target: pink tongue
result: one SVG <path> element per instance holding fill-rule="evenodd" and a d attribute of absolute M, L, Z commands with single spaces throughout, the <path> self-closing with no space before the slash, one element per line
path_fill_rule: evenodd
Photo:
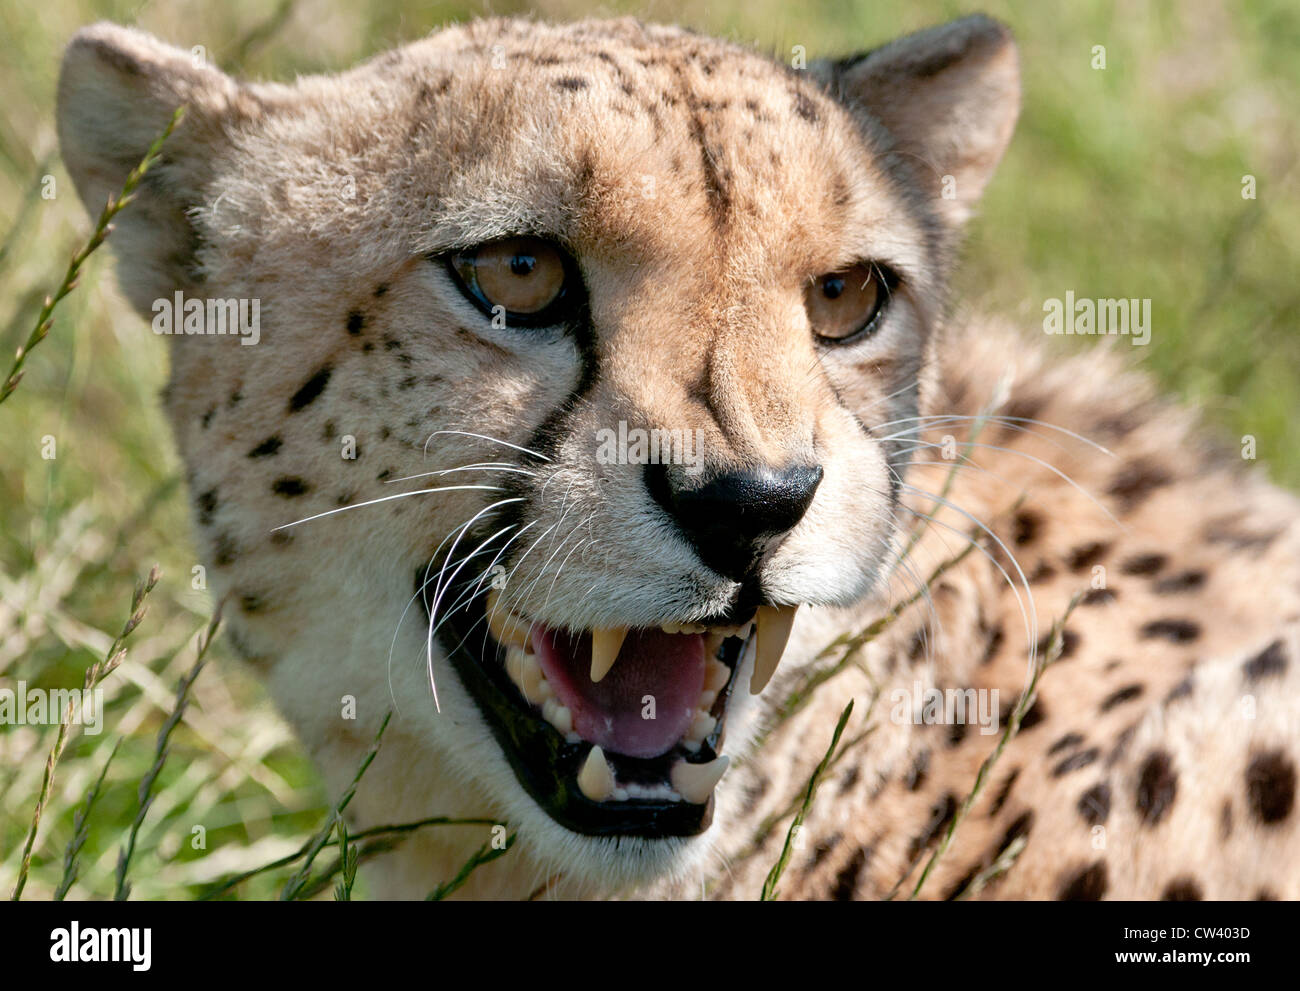
<path fill-rule="evenodd" d="M 668 634 L 658 630 L 630 630 L 613 668 L 598 684 L 590 680 L 591 637 L 587 633 L 577 636 L 537 624 L 532 627 L 532 643 L 544 674 L 556 693 L 557 701 L 571 710 L 574 730 L 581 738 L 610 752 L 638 758 L 654 757 L 669 751 L 688 730 L 705 680 L 705 661 L 702 635 Z M 645 697 L 653 696 L 652 710 Z"/>

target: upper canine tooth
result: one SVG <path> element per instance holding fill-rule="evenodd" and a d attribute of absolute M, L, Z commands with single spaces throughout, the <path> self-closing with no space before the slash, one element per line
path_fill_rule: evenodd
<path fill-rule="evenodd" d="M 590 675 L 592 682 L 599 682 L 613 666 L 628 632 L 627 627 L 591 631 L 592 655 Z"/>
<path fill-rule="evenodd" d="M 706 803 L 729 764 L 729 757 L 721 756 L 710 762 L 703 764 L 692 764 L 680 759 L 671 769 L 670 780 L 673 787 L 687 802 L 694 804 L 702 804 Z"/>
<path fill-rule="evenodd" d="M 530 627 L 506 607 L 500 604 L 498 590 L 494 589 L 489 591 L 486 603 L 486 612 L 489 629 L 495 639 L 504 646 L 516 646 L 526 650 L 531 650 Z"/>
<path fill-rule="evenodd" d="M 757 627 L 754 665 L 750 686 L 751 694 L 759 694 L 766 686 L 775 672 L 788 641 L 798 606 L 785 606 L 781 607 L 759 606 L 756 619 Z"/>
<path fill-rule="evenodd" d="M 615 780 L 603 754 L 603 750 L 597 745 L 593 745 L 577 777 L 577 782 L 580 790 L 588 798 L 594 801 L 605 801 L 613 795 L 615 790 Z"/>

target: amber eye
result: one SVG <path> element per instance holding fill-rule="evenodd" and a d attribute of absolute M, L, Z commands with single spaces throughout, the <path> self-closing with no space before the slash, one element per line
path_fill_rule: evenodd
<path fill-rule="evenodd" d="M 897 280 L 875 263 L 863 262 L 839 271 L 820 276 L 812 281 L 806 293 L 806 307 L 812 328 L 819 338 L 839 344 L 874 328 L 889 299 L 889 295 Z"/>
<path fill-rule="evenodd" d="M 575 277 L 573 264 L 557 246 L 538 238 L 520 237 L 496 241 L 450 256 L 448 263 L 463 291 L 490 316 L 504 315 L 507 324 L 538 325 L 563 319 L 563 304 L 573 296 L 570 290 Z"/>

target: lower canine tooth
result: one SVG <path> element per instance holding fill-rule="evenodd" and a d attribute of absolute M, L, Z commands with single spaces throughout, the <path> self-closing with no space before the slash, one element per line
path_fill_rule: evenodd
<path fill-rule="evenodd" d="M 758 608 L 754 668 L 751 676 L 750 691 L 755 695 L 761 693 L 775 672 L 788 641 L 798 606 L 775 607 L 762 606 Z"/>
<path fill-rule="evenodd" d="M 491 589 L 488 594 L 486 605 L 486 612 L 488 627 L 494 638 L 505 647 L 514 646 L 523 649 L 530 649 L 530 627 L 506 607 L 501 604 L 499 595 L 496 589 Z"/>
<path fill-rule="evenodd" d="M 601 680 L 613 666 L 629 629 L 625 627 L 612 629 L 596 630 L 591 631 L 592 653 L 590 677 L 593 683 Z"/>
<path fill-rule="evenodd" d="M 692 764 L 685 761 L 678 761 L 673 767 L 670 773 L 670 780 L 674 789 L 688 802 L 694 804 L 702 804 L 706 803 L 729 764 L 729 757 L 721 756 L 706 764 Z"/>
<path fill-rule="evenodd" d="M 594 801 L 605 801 L 613 795 L 615 790 L 615 781 L 612 773 L 599 746 L 593 746 L 577 777 L 578 787 L 587 798 Z"/>

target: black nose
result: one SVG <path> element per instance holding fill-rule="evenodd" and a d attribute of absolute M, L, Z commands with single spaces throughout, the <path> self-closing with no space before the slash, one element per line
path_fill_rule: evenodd
<path fill-rule="evenodd" d="M 654 499 L 672 516 L 705 564 L 726 577 L 740 581 L 749 574 L 770 539 L 791 530 L 804 515 L 824 474 L 821 466 L 795 466 L 778 472 L 768 468 L 719 475 L 700 485 L 659 463 L 646 466 L 646 484 Z"/>

